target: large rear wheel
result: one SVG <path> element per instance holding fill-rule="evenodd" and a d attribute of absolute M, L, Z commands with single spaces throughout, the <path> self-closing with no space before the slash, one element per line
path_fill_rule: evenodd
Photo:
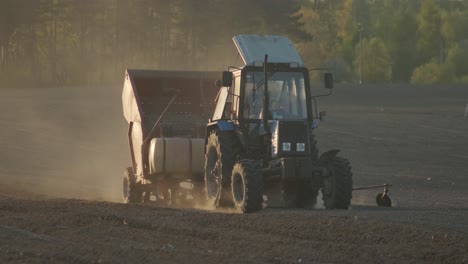
<path fill-rule="evenodd" d="M 258 211 L 262 209 L 263 201 L 263 181 L 259 162 L 254 160 L 241 160 L 235 164 L 232 171 L 231 182 L 231 189 L 235 208 L 244 213 L 249 213 Z"/>
<path fill-rule="evenodd" d="M 206 147 L 205 160 L 205 193 L 207 200 L 208 206 L 218 207 L 222 196 L 222 191 L 223 185 L 226 186 L 230 182 L 231 174 L 235 158 L 238 152 L 237 149 L 240 147 L 235 147 L 236 143 L 236 134 L 229 132 L 212 132 L 209 137 Z"/>
<path fill-rule="evenodd" d="M 139 203 L 143 202 L 143 194 L 142 190 L 141 185 L 140 183 L 136 182 L 136 177 L 133 171 L 133 167 L 129 167 L 124 171 L 123 180 L 123 202 L 126 203 Z"/>

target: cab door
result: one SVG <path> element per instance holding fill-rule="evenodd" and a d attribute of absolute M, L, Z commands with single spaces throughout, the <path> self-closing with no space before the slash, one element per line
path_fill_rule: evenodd
<path fill-rule="evenodd" d="M 240 72 L 235 72 L 234 77 L 233 86 L 231 90 L 231 99 L 232 105 L 231 116 L 233 120 L 237 120 L 239 115 L 240 103 L 240 93 L 241 77 Z"/>

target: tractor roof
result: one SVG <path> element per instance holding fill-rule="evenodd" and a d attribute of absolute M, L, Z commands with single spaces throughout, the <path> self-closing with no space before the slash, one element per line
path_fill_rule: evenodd
<path fill-rule="evenodd" d="M 246 66 L 247 65 L 263 65 L 265 54 L 268 54 L 268 62 L 273 63 L 295 63 L 299 66 L 305 66 L 290 40 L 286 37 L 271 35 L 238 35 L 232 38 L 235 45 Z"/>

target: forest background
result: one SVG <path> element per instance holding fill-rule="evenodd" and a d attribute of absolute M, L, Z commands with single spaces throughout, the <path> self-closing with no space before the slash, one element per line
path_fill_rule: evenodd
<path fill-rule="evenodd" d="M 468 83 L 468 1 L 450 0 L 210 0 L 0 0 L 0 87 L 16 87 L 20 86 L 41 87 L 55 85 L 96 85 L 121 83 L 126 68 L 198 70 L 224 70 L 229 65 L 240 64 L 231 37 L 238 34 L 271 34 L 288 36 L 295 44 L 307 67 L 327 67 L 335 73 L 336 81 L 351 83 Z"/>

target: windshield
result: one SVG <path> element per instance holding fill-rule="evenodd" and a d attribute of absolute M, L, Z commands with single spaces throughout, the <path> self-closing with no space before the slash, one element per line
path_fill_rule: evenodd
<path fill-rule="evenodd" d="M 275 120 L 292 119 L 307 119 L 306 96 L 304 80 L 304 76 L 302 72 L 276 72 L 267 74 L 268 79 L 269 105 L 270 117 Z M 261 72 L 247 72 L 246 76 L 245 91 L 246 91 L 245 102 L 244 117 L 248 119 L 263 119 L 264 85 L 264 74 Z"/>

